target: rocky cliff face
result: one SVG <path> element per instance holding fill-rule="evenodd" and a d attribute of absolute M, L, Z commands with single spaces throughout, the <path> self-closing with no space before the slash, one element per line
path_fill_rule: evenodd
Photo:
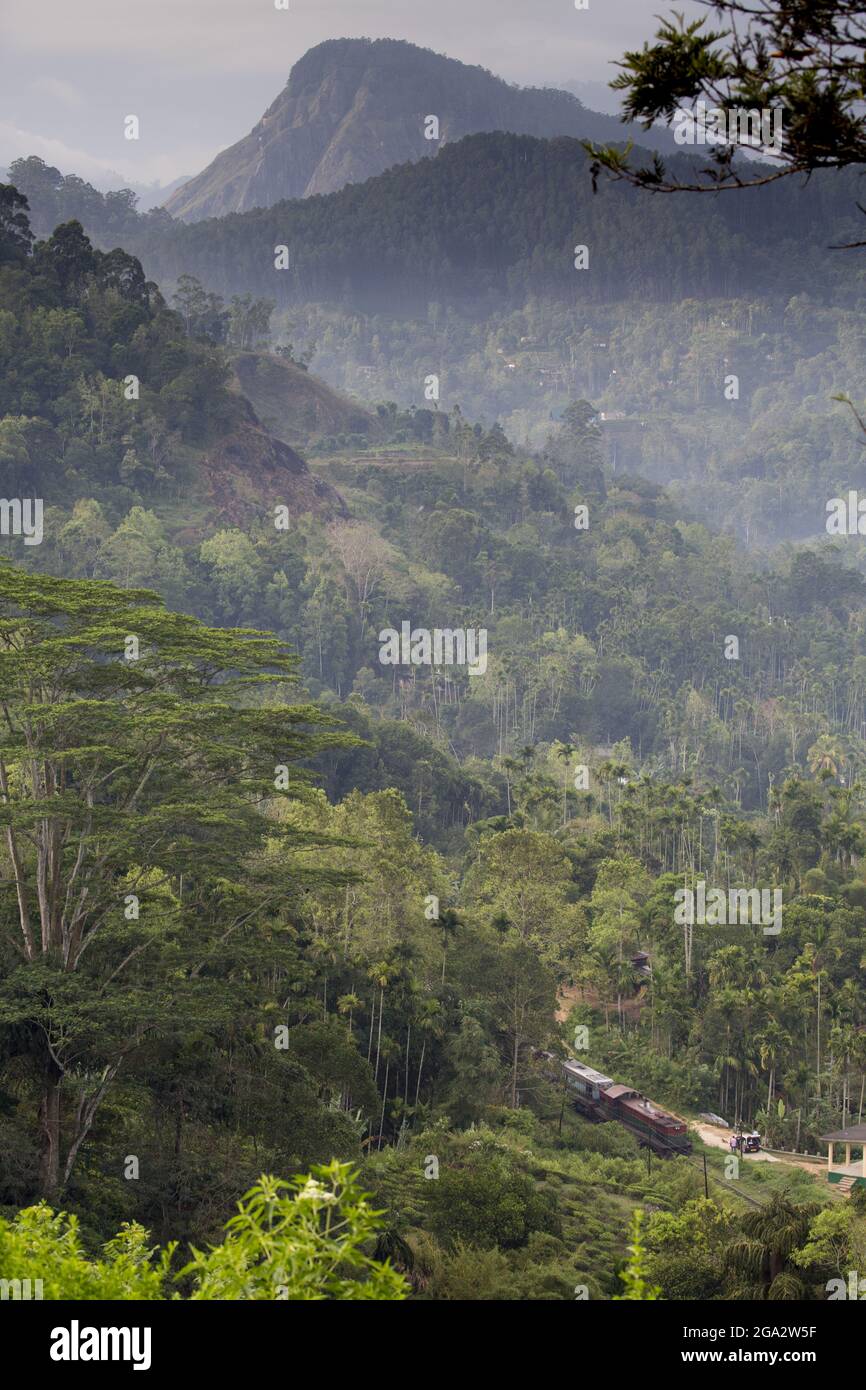
<path fill-rule="evenodd" d="M 189 222 L 270 205 L 282 200 L 332 192 L 375 175 L 396 164 L 433 156 L 443 144 L 472 133 L 499 130 L 544 137 L 562 135 L 612 142 L 635 136 L 643 144 L 674 150 L 673 138 L 664 130 L 649 136 L 638 128 L 623 125 L 617 118 L 589 111 L 572 94 L 551 89 L 516 88 L 486 71 L 397 40 L 332 40 L 311 49 L 293 68 L 286 86 L 249 135 L 221 153 L 206 169 L 172 194 L 165 205 L 173 215 Z M 425 119 L 432 114 L 439 118 L 439 140 L 425 138 Z"/>

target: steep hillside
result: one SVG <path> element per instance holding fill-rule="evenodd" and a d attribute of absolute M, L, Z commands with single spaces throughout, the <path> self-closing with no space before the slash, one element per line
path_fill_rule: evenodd
<path fill-rule="evenodd" d="M 23 197 L 7 185 L 0 201 L 0 444 L 5 486 L 11 492 L 44 496 L 52 506 L 71 506 L 82 498 L 98 496 L 109 517 L 139 503 L 159 507 L 184 497 L 190 516 L 200 510 L 211 524 L 260 522 L 278 502 L 294 513 L 343 514 L 343 501 L 331 487 L 312 476 L 303 458 L 287 443 L 269 436 L 246 397 L 230 388 L 229 369 L 221 351 L 187 336 L 181 316 L 169 309 L 157 287 L 145 279 L 140 263 L 120 249 L 106 254 L 92 248 L 79 223 L 70 221 L 34 249 Z"/>
<path fill-rule="evenodd" d="M 287 506 L 290 514 L 313 513 L 325 518 L 347 514 L 339 495 L 328 483 L 313 475 L 302 457 L 253 420 L 248 420 L 231 433 L 222 436 L 205 452 L 198 470 L 198 491 L 204 501 L 208 529 L 219 523 L 237 526 L 254 525 L 278 505 Z"/>
<path fill-rule="evenodd" d="M 588 111 L 574 95 L 559 90 L 514 87 L 489 72 L 402 41 L 353 39 L 327 41 L 310 50 L 293 68 L 286 86 L 249 134 L 219 155 L 206 169 L 172 194 L 163 205 L 175 216 L 187 222 L 271 205 L 284 199 L 331 192 L 379 173 L 391 166 L 435 155 L 443 144 L 472 133 L 499 130 L 541 136 L 570 135 L 594 140 L 621 141 L 633 135 L 662 149 L 674 149 L 672 137 L 662 129 L 650 141 L 641 129 L 624 126 L 617 118 Z M 425 120 L 432 114 L 439 119 L 439 139 L 426 139 Z"/>
<path fill-rule="evenodd" d="M 371 441 L 380 438 L 381 429 L 376 417 L 367 409 L 337 392 L 294 362 L 271 354 L 245 351 L 233 358 L 233 365 L 240 389 L 253 406 L 260 421 L 275 437 L 294 448 L 302 448 L 328 437 L 358 435 Z"/>

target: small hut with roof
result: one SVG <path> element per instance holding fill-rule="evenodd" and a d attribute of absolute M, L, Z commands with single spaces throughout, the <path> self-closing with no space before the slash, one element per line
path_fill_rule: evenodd
<path fill-rule="evenodd" d="M 848 1192 L 855 1186 L 866 1186 L 866 1124 L 859 1124 L 821 1136 L 821 1142 L 828 1144 L 828 1161 L 827 1176 L 829 1182 L 839 1184 L 842 1190 Z M 845 1155 L 843 1162 L 835 1161 L 835 1147 L 844 1145 Z M 852 1162 L 852 1150 L 855 1146 L 861 1150 L 861 1156 Z"/>

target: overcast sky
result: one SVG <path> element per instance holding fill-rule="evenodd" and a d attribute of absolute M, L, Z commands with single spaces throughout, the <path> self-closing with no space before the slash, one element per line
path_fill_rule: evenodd
<path fill-rule="evenodd" d="M 610 61 L 654 35 L 657 14 L 670 12 L 667 0 L 589 0 L 589 10 L 575 10 L 574 0 L 289 0 L 289 12 L 275 9 L 274 0 L 0 0 L 3 79 L 0 100 L 0 167 L 19 155 L 38 154 L 61 169 L 103 184 L 112 170 L 134 183 L 164 182 L 200 171 L 218 151 L 246 134 L 284 85 L 293 63 L 309 48 L 327 38 L 367 36 L 406 39 L 467 62 L 480 64 L 511 81 L 536 85 L 608 81 Z M 138 114 L 142 132 L 138 142 L 123 139 L 123 117 Z M 698 7 L 681 0 L 674 7 L 696 12 Z"/>

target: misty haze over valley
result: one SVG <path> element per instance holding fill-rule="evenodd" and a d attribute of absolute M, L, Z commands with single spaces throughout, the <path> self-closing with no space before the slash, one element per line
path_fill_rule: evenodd
<path fill-rule="evenodd" d="M 660 1315 L 663 1355 L 725 1336 L 733 1360 L 774 1353 L 774 1317 L 726 1316 L 727 1304 L 809 1302 L 802 1348 L 830 1355 L 817 1304 L 864 1295 L 866 1250 L 866 320 L 863 74 L 866 13 L 849 1 L 698 4 L 662 17 L 644 2 L 455 6 L 240 4 L 160 1 L 115 19 L 101 0 L 68 11 L 51 0 L 49 31 L 24 12 L 11 18 L 9 104 L 0 126 L 0 1299 L 63 1301 L 588 1301 L 702 1305 Z M 52 1331 L 51 1361 L 117 1359 L 160 1370 L 160 1345 L 105 1337 L 76 1319 Z M 173 1364 L 206 1367 L 208 1354 L 172 1345 Z M 152 1327 L 183 1331 L 183 1314 L 159 1307 Z"/>

